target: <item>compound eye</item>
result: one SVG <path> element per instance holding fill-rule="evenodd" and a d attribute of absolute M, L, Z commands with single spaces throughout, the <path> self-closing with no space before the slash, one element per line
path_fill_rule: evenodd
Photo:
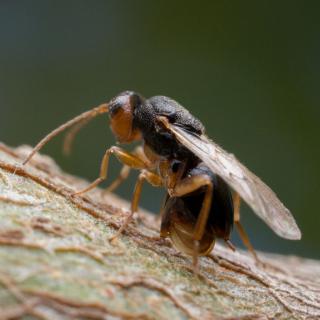
<path fill-rule="evenodd" d="M 109 113 L 111 118 L 112 118 L 118 114 L 121 110 L 131 111 L 132 107 L 131 109 L 130 96 L 127 94 L 122 94 L 117 96 L 109 102 Z"/>
<path fill-rule="evenodd" d="M 116 103 L 110 104 L 109 109 L 109 113 L 112 118 L 114 116 L 122 109 L 123 105 L 123 104 L 118 102 L 114 102 Z"/>
<path fill-rule="evenodd" d="M 111 121 L 110 124 L 112 132 L 120 143 L 129 143 L 133 141 L 138 140 L 141 138 L 140 132 L 137 129 L 133 128 L 134 107 L 131 100 L 131 92 L 124 92 L 116 97 L 110 101 L 109 106 L 109 112 Z"/>

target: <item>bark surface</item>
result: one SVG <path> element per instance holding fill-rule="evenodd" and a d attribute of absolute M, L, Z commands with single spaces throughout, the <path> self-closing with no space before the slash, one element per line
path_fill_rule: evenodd
<path fill-rule="evenodd" d="M 129 204 L 113 195 L 105 195 L 100 188 L 84 196 L 72 198 L 71 193 L 86 186 L 86 182 L 61 171 L 51 158 L 38 155 L 25 167 L 21 166 L 21 161 L 30 150 L 27 146 L 13 149 L 1 144 L 0 152 L 0 319 L 320 319 L 320 262 L 291 256 L 284 256 L 258 253 L 265 265 L 257 265 L 248 253 L 242 251 L 232 252 L 218 243 L 210 255 L 200 259 L 200 273 L 198 277 L 193 274 L 191 258 L 176 251 L 168 240 L 160 240 L 159 235 L 159 218 L 146 212 L 141 212 L 140 219 L 130 224 L 123 235 L 114 243 L 109 243 L 108 238 L 115 233 L 128 213 Z"/>

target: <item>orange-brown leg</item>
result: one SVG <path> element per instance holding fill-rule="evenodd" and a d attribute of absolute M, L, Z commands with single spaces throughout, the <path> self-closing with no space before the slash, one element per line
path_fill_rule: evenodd
<path fill-rule="evenodd" d="M 106 188 L 105 193 L 113 192 L 116 189 L 121 185 L 121 183 L 127 179 L 129 175 L 131 168 L 129 165 L 124 165 L 121 170 L 117 178 Z M 140 146 L 139 146 L 135 148 L 131 154 L 132 155 L 137 157 L 143 161 L 146 165 L 145 169 L 146 168 L 150 168 L 153 166 L 145 155 L 142 147 Z"/>
<path fill-rule="evenodd" d="M 105 189 L 104 193 L 110 193 L 116 190 L 122 183 L 124 181 L 127 179 L 131 170 L 130 166 L 126 165 L 124 165 L 121 169 L 121 170 L 117 178 Z"/>
<path fill-rule="evenodd" d="M 162 186 L 162 180 L 160 176 L 150 171 L 144 170 L 142 170 L 138 177 L 137 183 L 136 183 L 135 187 L 131 204 L 131 208 L 130 213 L 126 218 L 125 220 L 115 235 L 112 236 L 109 240 L 111 241 L 118 237 L 123 231 L 131 221 L 134 214 L 138 209 L 139 199 L 140 201 L 142 187 L 145 180 L 149 182 L 152 186 L 158 187 Z"/>
<path fill-rule="evenodd" d="M 198 266 L 199 246 L 199 242 L 202 238 L 204 233 L 208 218 L 211 206 L 212 201 L 213 189 L 214 187 L 210 178 L 206 175 L 199 175 L 186 178 L 177 183 L 173 190 L 169 190 L 170 196 L 174 196 L 178 197 L 186 195 L 192 192 L 197 190 L 202 187 L 206 187 L 205 195 L 203 201 L 196 224 L 194 230 L 193 237 L 194 241 L 194 245 L 193 264 L 195 273 L 198 273 Z"/>
<path fill-rule="evenodd" d="M 113 154 L 116 156 L 121 163 L 135 169 L 144 169 L 148 167 L 148 164 L 135 155 L 128 152 L 118 147 L 114 146 L 113 146 L 106 151 L 101 162 L 100 173 L 99 177 L 94 181 L 86 188 L 82 190 L 75 193 L 73 194 L 75 195 L 79 195 L 87 192 L 91 190 L 107 178 L 107 174 L 110 155 Z"/>
<path fill-rule="evenodd" d="M 224 239 L 224 240 L 229 248 L 233 251 L 236 251 L 236 248 L 230 240 L 231 239 Z"/>
<path fill-rule="evenodd" d="M 234 221 L 238 231 L 240 237 L 243 243 L 247 248 L 257 262 L 261 262 L 258 257 L 250 241 L 248 236 L 241 223 L 240 222 L 240 207 L 241 201 L 240 197 L 238 193 L 234 192 L 233 196 L 234 214 Z"/>

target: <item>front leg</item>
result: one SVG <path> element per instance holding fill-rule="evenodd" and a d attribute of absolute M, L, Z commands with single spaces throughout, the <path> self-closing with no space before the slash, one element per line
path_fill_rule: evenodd
<path fill-rule="evenodd" d="M 127 179 L 131 170 L 132 166 L 125 164 L 124 164 L 117 178 L 106 188 L 105 193 L 109 193 L 112 192 L 119 187 L 122 183 L 124 181 Z M 143 146 L 139 146 L 135 148 L 131 154 L 131 156 L 138 158 L 145 164 L 145 168 L 152 168 L 153 165 L 144 153 Z M 132 165 L 132 160 L 131 163 Z M 142 168 L 137 168 L 140 169 Z"/>
<path fill-rule="evenodd" d="M 86 188 L 73 194 L 74 195 L 78 195 L 83 194 L 91 190 L 107 178 L 107 174 L 109 162 L 110 155 L 113 154 L 117 157 L 120 162 L 127 166 L 131 168 L 140 170 L 148 168 L 149 164 L 136 155 L 128 152 L 118 147 L 114 146 L 106 150 L 101 163 L 100 172 L 99 177 L 94 181 Z"/>

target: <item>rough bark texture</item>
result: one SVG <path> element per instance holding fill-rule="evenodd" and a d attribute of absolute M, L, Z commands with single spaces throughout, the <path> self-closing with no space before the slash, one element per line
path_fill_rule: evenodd
<path fill-rule="evenodd" d="M 71 197 L 72 192 L 84 186 L 85 182 L 62 172 L 50 158 L 37 155 L 27 167 L 21 167 L 21 159 L 30 149 L 24 146 L 14 150 L 0 144 L 0 319 L 239 319 L 320 319 L 320 262 L 293 257 L 265 254 L 259 253 L 265 266 L 257 265 L 247 253 L 240 251 L 234 253 L 218 244 L 211 255 L 200 259 L 200 273 L 198 277 L 193 274 L 191 259 L 176 251 L 168 240 L 159 239 L 159 221 L 153 215 L 143 212 L 139 221 L 132 223 L 114 244 L 107 240 L 118 229 L 127 213 L 128 203 L 112 195 L 105 195 L 98 189 L 82 197 Z"/>

